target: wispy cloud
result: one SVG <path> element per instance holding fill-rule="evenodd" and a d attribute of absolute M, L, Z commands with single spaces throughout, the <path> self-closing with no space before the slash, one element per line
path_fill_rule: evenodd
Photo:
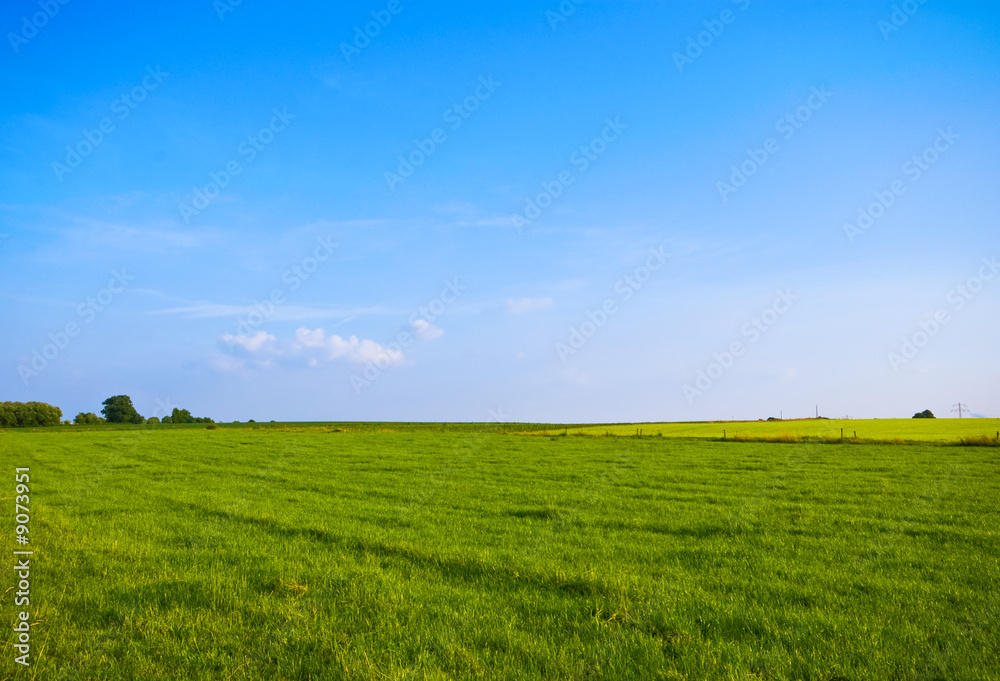
<path fill-rule="evenodd" d="M 160 253 L 165 248 L 193 249 L 205 246 L 206 232 L 181 229 L 171 220 L 158 220 L 148 221 L 123 219 L 116 221 L 110 221 L 82 216 L 64 215 L 60 216 L 72 225 L 62 230 L 67 239 L 92 247 L 111 248 L 117 250 L 123 250 Z M 121 201 L 125 201 L 127 197 L 122 197 Z"/>
<path fill-rule="evenodd" d="M 374 306 L 361 308 L 330 305 L 285 304 L 276 307 L 274 313 L 268 316 L 268 321 L 301 321 L 325 319 L 351 319 L 363 316 L 377 316 L 403 314 L 405 310 L 395 310 L 382 306 Z M 245 316 L 256 311 L 254 305 L 239 305 L 201 301 L 175 307 L 149 311 L 149 315 L 175 315 L 195 319 Z"/>
<path fill-rule="evenodd" d="M 444 331 L 426 320 L 422 319 L 418 319 L 411 323 L 418 338 L 425 340 L 435 339 L 443 335 Z"/>
<path fill-rule="evenodd" d="M 528 298 L 516 299 L 508 298 L 505 305 L 506 310 L 508 314 L 517 315 L 540 311 L 548 309 L 554 306 L 554 300 L 550 297 L 538 297 L 532 298 Z"/>

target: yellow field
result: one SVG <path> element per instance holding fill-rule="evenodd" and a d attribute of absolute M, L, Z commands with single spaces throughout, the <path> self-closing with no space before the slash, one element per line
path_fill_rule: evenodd
<path fill-rule="evenodd" d="M 581 434 L 594 436 L 607 435 L 621 436 L 636 435 L 640 430 L 642 436 L 712 439 L 725 437 L 730 438 L 840 438 L 842 429 L 845 438 L 867 440 L 896 440 L 931 442 L 954 442 L 961 438 L 984 437 L 995 438 L 1000 430 L 1000 419 L 881 419 L 861 420 L 813 419 L 774 421 L 751 421 L 624 424 L 569 427 L 537 432 L 541 435 Z"/>

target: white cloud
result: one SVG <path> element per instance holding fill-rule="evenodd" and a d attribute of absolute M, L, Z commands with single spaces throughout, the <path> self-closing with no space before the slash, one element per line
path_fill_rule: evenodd
<path fill-rule="evenodd" d="M 295 333 L 294 341 L 285 343 L 279 342 L 274 336 L 263 331 L 258 331 L 250 336 L 225 334 L 221 339 L 237 356 L 212 358 L 212 364 L 219 371 L 232 371 L 247 367 L 266 368 L 274 367 L 276 359 L 288 362 L 305 361 L 306 365 L 312 367 L 338 360 L 360 363 L 372 362 L 381 367 L 402 363 L 404 358 L 402 351 L 384 347 L 375 341 L 351 336 L 346 338 L 334 334 L 328 336 L 322 327 L 312 330 L 301 326 Z"/>
<path fill-rule="evenodd" d="M 426 320 L 422 319 L 418 319 L 411 323 L 418 338 L 425 340 L 429 340 L 440 337 L 444 334 L 443 330 L 435 326 Z"/>
<path fill-rule="evenodd" d="M 508 314 L 517 315 L 544 310 L 553 307 L 555 301 L 550 297 L 538 298 L 507 299 L 506 304 L 506 310 Z"/>
<path fill-rule="evenodd" d="M 321 351 L 327 360 L 344 359 L 357 363 L 373 362 L 377 360 L 381 363 L 396 364 L 401 363 L 404 358 L 402 351 L 386 348 L 374 341 L 367 339 L 359 339 L 355 336 L 345 338 L 338 335 L 327 336 L 321 327 L 311 331 L 301 326 L 296 332 L 292 350 L 296 354 L 310 354 L 314 351 Z"/>
<path fill-rule="evenodd" d="M 273 336 L 263 331 L 259 331 L 251 336 L 236 336 L 228 334 L 224 335 L 222 339 L 229 347 L 238 347 L 250 353 L 260 353 L 266 351 L 275 352 L 276 338 Z"/>

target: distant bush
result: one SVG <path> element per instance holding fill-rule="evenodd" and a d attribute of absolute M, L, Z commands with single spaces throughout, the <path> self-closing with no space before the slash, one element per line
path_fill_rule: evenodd
<path fill-rule="evenodd" d="M 80 412 L 74 419 L 74 423 L 78 425 L 101 425 L 107 423 L 106 419 L 100 417 L 93 413 L 86 413 Z"/>
<path fill-rule="evenodd" d="M 916 412 L 912 418 L 936 418 L 933 413 L 929 410 L 925 410 L 917 413 Z"/>
<path fill-rule="evenodd" d="M 157 425 L 161 423 L 160 419 L 158 417 L 154 416 L 149 418 L 144 422 L 148 425 Z"/>
<path fill-rule="evenodd" d="M 174 408 L 171 415 L 163 417 L 163 423 L 181 424 L 202 423 L 214 423 L 213 419 L 206 417 L 193 417 L 189 410 Z"/>
<path fill-rule="evenodd" d="M 61 424 L 62 418 L 62 412 L 60 408 L 45 403 L 35 402 L 22 403 L 18 402 L 1 402 L 0 407 L 0 428 L 30 427 L 45 426 L 57 426 Z"/>

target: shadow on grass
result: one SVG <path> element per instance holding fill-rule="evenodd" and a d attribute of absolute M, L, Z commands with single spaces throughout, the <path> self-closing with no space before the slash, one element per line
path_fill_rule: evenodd
<path fill-rule="evenodd" d="M 527 519 L 552 520 L 561 518 L 563 514 L 555 507 L 548 506 L 540 509 L 526 509 L 511 511 L 508 514 L 516 518 Z"/>
<path fill-rule="evenodd" d="M 285 538 L 302 539 L 321 544 L 331 545 L 361 556 L 368 555 L 403 561 L 421 568 L 437 571 L 443 576 L 474 584 L 481 588 L 528 588 L 552 592 L 588 596 L 612 595 L 618 592 L 600 581 L 582 576 L 559 573 L 555 574 L 533 570 L 526 566 L 511 568 L 483 563 L 477 559 L 445 556 L 419 550 L 410 546 L 354 537 L 336 535 L 324 529 L 306 527 L 296 528 L 286 526 L 271 518 L 258 518 L 211 508 L 188 502 L 165 500 L 180 510 L 197 513 L 199 517 L 216 519 L 255 528 L 269 534 Z"/>

